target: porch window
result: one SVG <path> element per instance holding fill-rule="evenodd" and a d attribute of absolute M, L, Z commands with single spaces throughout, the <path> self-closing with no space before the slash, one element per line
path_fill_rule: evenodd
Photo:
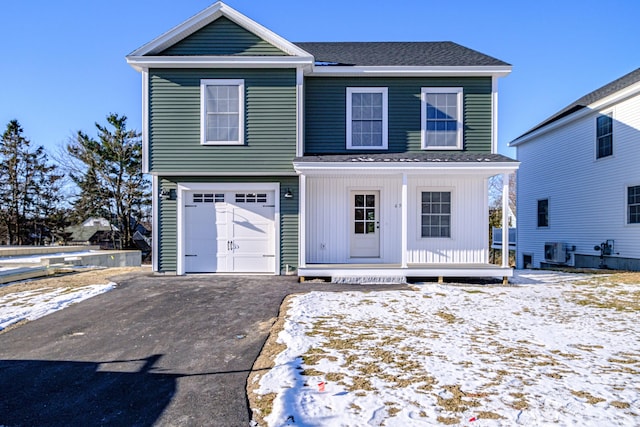
<path fill-rule="evenodd" d="M 451 237 L 451 192 L 421 192 L 422 201 L 421 224 L 421 235 L 423 238 L 442 237 Z"/>
<path fill-rule="evenodd" d="M 421 118 L 422 148 L 430 150 L 458 150 L 463 148 L 463 116 L 462 112 L 463 88 L 450 87 L 448 88 L 422 88 L 421 93 Z"/>
<path fill-rule="evenodd" d="M 628 188 L 628 224 L 640 224 L 640 186 L 632 186 Z"/>
<path fill-rule="evenodd" d="M 597 148 L 597 158 L 607 157 L 612 155 L 612 151 L 613 121 L 611 115 L 601 115 L 596 118 Z"/>
<path fill-rule="evenodd" d="M 216 79 L 202 79 L 201 84 L 201 143 L 213 145 L 242 145 L 244 141 L 244 80 Z"/>
<path fill-rule="evenodd" d="M 387 95 L 388 91 L 386 87 L 353 87 L 347 89 L 346 124 L 346 137 L 348 149 L 387 149 L 388 145 L 388 126 Z"/>

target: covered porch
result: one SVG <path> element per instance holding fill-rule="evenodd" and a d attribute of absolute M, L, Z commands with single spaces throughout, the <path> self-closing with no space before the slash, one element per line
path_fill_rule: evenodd
<path fill-rule="evenodd" d="M 459 153 L 448 154 L 430 153 L 305 156 L 295 160 L 294 165 L 300 179 L 300 227 L 298 275 L 302 278 L 331 277 L 332 281 L 405 281 L 410 277 L 499 277 L 506 281 L 514 274 L 508 263 L 508 243 L 504 245 L 502 265 L 489 264 L 488 205 L 488 179 L 495 175 L 503 175 L 503 224 L 507 225 L 509 177 L 518 167 L 518 162 L 500 155 Z"/>

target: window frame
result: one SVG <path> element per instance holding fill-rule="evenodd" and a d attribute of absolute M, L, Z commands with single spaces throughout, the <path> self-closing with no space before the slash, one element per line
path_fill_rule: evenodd
<path fill-rule="evenodd" d="M 536 219 L 537 228 L 548 228 L 549 226 L 549 198 L 546 198 L 537 200 Z M 546 209 L 545 224 L 541 224 L 541 213 L 540 209 L 541 205 L 541 202 L 546 202 Z"/>
<path fill-rule="evenodd" d="M 640 218 L 639 216 L 638 221 L 634 222 L 631 221 L 631 207 L 637 207 L 640 211 L 640 202 L 631 204 L 629 198 L 630 200 L 630 189 L 637 189 L 638 193 L 638 196 L 640 196 L 640 184 L 635 185 L 628 185 L 624 188 L 626 188 L 625 194 L 626 216 L 626 225 L 631 226 L 640 226 Z"/>
<path fill-rule="evenodd" d="M 388 87 L 346 87 L 346 148 L 349 150 L 388 150 Z M 352 143 L 352 127 L 353 122 L 352 115 L 352 102 L 354 93 L 378 93 L 382 94 L 382 146 L 354 146 Z"/>
<path fill-rule="evenodd" d="M 464 87 L 422 87 L 420 99 L 421 103 L 421 148 L 424 150 L 463 150 L 464 130 L 464 101 Z M 427 105 L 426 98 L 428 94 L 434 94 L 456 94 L 457 104 L 457 117 L 456 146 L 427 146 Z"/>
<path fill-rule="evenodd" d="M 607 112 L 598 114 L 595 121 L 595 156 L 597 160 L 613 156 L 613 127 L 614 123 L 613 116 L 613 112 Z M 600 127 L 599 125 L 599 121 L 605 118 L 610 121 L 610 132 L 605 134 L 600 135 L 599 132 Z M 610 138 L 609 149 L 608 153 L 603 155 L 600 154 L 601 141 L 608 137 Z"/>
<path fill-rule="evenodd" d="M 450 188 L 427 188 L 418 188 L 418 191 L 418 231 L 417 235 L 419 240 L 430 239 L 445 239 L 449 240 L 453 239 L 454 208 L 454 191 Z M 423 193 L 449 193 L 449 214 L 448 212 L 449 222 L 448 226 L 449 236 L 423 236 L 422 232 L 423 230 L 423 224 L 422 220 L 424 215 L 422 204 Z M 441 211 L 438 215 L 442 215 Z"/>
<path fill-rule="evenodd" d="M 245 86 L 244 79 L 201 79 L 200 83 L 201 113 L 200 111 L 201 129 L 201 145 L 244 145 L 245 135 Z M 238 139 L 229 141 L 217 141 L 213 140 L 209 141 L 207 137 L 207 119 L 208 115 L 207 108 L 207 86 L 237 86 L 238 90 Z"/>

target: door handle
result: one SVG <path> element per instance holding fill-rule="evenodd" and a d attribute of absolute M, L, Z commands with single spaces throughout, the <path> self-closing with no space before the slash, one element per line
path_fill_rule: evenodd
<path fill-rule="evenodd" d="M 376 228 L 379 229 L 380 228 L 380 224 L 379 221 L 376 221 Z"/>

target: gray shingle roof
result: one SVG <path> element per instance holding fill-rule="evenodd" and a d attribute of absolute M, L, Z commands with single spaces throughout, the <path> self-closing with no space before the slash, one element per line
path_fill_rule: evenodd
<path fill-rule="evenodd" d="M 429 152 L 418 152 L 416 153 L 386 153 L 364 154 L 313 155 L 309 155 L 295 158 L 293 162 L 321 162 L 370 163 L 374 162 L 385 163 L 412 163 L 416 162 L 431 163 L 491 163 L 518 162 L 508 157 L 499 154 L 460 152 L 445 153 Z"/>
<path fill-rule="evenodd" d="M 597 89 L 583 96 L 538 125 L 516 138 L 518 139 L 548 125 L 590 105 L 631 85 L 640 81 L 640 68 L 635 70 Z"/>
<path fill-rule="evenodd" d="M 313 55 L 317 63 L 325 63 L 327 65 L 364 66 L 509 66 L 510 64 L 452 42 L 446 41 L 444 42 L 302 42 L 294 44 Z"/>

